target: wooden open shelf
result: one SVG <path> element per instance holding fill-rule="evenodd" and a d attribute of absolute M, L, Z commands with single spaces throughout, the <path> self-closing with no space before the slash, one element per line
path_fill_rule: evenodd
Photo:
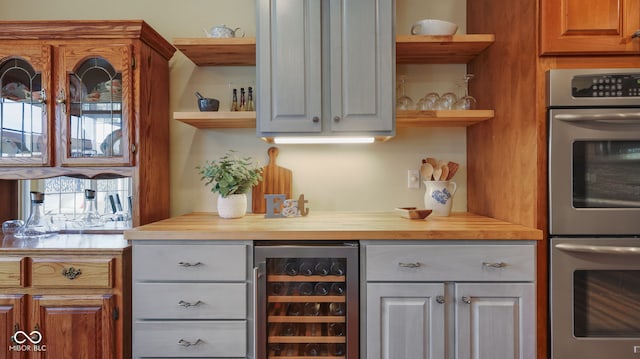
<path fill-rule="evenodd" d="M 417 127 L 467 127 L 485 121 L 494 117 L 494 110 L 444 110 L 422 111 L 410 110 L 408 111 L 397 111 L 396 116 L 396 127 L 400 128 Z"/>
<path fill-rule="evenodd" d="M 255 66 L 256 62 L 256 42 L 255 38 L 174 38 L 172 44 L 198 66 Z"/>
<path fill-rule="evenodd" d="M 242 111 L 240 112 L 173 112 L 174 119 L 200 129 L 218 129 L 241 128 L 256 128 L 256 112 L 252 111 Z"/>
<path fill-rule="evenodd" d="M 495 40 L 495 35 L 491 34 L 461 34 L 463 35 L 441 36 L 407 35 L 399 35 L 396 39 L 396 64 L 466 64 L 492 44 Z"/>
<path fill-rule="evenodd" d="M 459 64 L 467 63 L 493 43 L 496 37 L 492 34 L 460 34 L 462 35 L 443 36 L 399 35 L 396 39 L 396 60 L 398 64 L 444 64 L 448 63 Z M 173 45 L 198 66 L 256 66 L 256 38 L 174 38 Z"/>
<path fill-rule="evenodd" d="M 396 125 L 398 128 L 409 127 L 467 127 L 494 117 L 494 110 L 438 110 L 436 111 L 397 111 L 396 118 Z M 256 112 L 174 112 L 173 116 L 177 120 L 200 129 L 256 128 Z M 326 277 L 323 281 L 327 281 Z"/>

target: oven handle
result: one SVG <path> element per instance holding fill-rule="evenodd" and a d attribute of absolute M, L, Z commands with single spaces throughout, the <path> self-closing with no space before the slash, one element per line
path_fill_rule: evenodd
<path fill-rule="evenodd" d="M 633 113 L 629 113 L 585 114 L 557 114 L 553 117 L 559 120 L 569 122 L 589 122 L 624 125 L 627 124 L 636 124 L 640 123 L 640 112 L 635 112 Z"/>
<path fill-rule="evenodd" d="M 557 245 L 556 243 L 555 248 L 568 252 L 590 253 L 597 254 L 608 254 L 631 255 L 640 255 L 640 247 L 622 246 L 612 246 L 590 245 L 562 243 Z"/>

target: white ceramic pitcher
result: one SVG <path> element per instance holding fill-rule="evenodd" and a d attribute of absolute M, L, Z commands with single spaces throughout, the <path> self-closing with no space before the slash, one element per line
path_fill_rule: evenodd
<path fill-rule="evenodd" d="M 449 216 L 452 207 L 453 197 L 457 189 L 457 184 L 452 181 L 423 181 L 426 189 L 424 199 L 425 209 L 431 209 L 432 211 L 431 216 Z"/>

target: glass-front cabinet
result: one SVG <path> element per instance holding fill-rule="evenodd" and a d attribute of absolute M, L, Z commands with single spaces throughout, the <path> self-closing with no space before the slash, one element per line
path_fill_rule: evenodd
<path fill-rule="evenodd" d="M 102 165 L 123 166 L 132 165 L 133 158 L 131 154 L 133 144 L 130 139 L 133 128 L 131 121 L 131 78 L 130 71 L 132 59 L 130 46 L 99 47 L 61 47 L 62 59 L 62 68 L 59 74 L 59 89 L 56 95 L 56 102 L 61 105 L 59 110 L 62 117 L 60 159 L 63 166 L 83 165 Z"/>
<path fill-rule="evenodd" d="M 51 46 L 37 46 L 17 48 L 0 44 L 0 165 L 17 166 L 43 166 L 50 165 L 53 158 L 50 154 L 53 126 L 47 102 L 47 97 L 51 82 Z"/>
<path fill-rule="evenodd" d="M 15 49 L 1 48 L 0 77 L 1 96 L 0 109 L 0 133 L 1 149 L 0 166 L 51 166 L 57 164 L 64 166 L 131 166 L 134 162 L 132 137 L 133 129 L 131 110 L 132 106 L 131 75 L 132 51 L 129 45 L 112 46 L 59 46 L 60 59 L 58 72 L 51 70 L 51 52 L 49 47 L 34 47 L 32 51 L 22 50 L 16 54 Z M 49 107 L 48 97 L 54 100 Z"/>
<path fill-rule="evenodd" d="M 0 198 L 10 200 L 6 207 L 13 208 L 6 214 L 0 213 L 0 220 L 14 219 L 24 199 L 17 194 L 19 181 L 51 179 L 61 177 L 96 180 L 109 179 L 129 179 L 131 183 L 130 193 L 121 198 L 122 211 L 128 211 L 133 227 L 169 217 L 169 61 L 176 49 L 143 20 L 59 20 L 55 21 L 0 21 Z M 112 208 L 118 208 L 117 199 L 113 207 L 109 206 L 107 213 L 112 214 Z"/>

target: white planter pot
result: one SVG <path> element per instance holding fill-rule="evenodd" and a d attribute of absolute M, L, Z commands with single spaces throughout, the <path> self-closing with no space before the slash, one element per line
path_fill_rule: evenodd
<path fill-rule="evenodd" d="M 247 198 L 246 194 L 234 194 L 226 197 L 218 196 L 217 205 L 218 215 L 223 218 L 238 218 L 242 217 L 246 214 L 247 208 Z"/>

